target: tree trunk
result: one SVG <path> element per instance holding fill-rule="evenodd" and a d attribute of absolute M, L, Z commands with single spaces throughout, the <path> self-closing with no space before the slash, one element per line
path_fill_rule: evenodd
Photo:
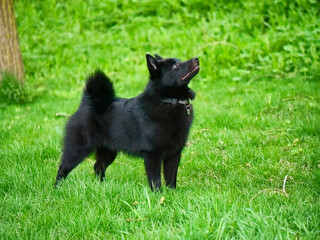
<path fill-rule="evenodd" d="M 23 83 L 25 74 L 23 65 L 18 36 L 15 18 L 14 11 L 14 5 L 13 0 L 0 0 L 0 83 L 2 78 L 2 73 L 6 73 L 13 74 L 17 78 L 20 83 Z"/>

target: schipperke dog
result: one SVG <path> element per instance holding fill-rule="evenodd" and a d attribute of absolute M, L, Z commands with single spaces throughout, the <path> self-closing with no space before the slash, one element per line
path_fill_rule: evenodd
<path fill-rule="evenodd" d="M 64 178 L 93 151 L 96 155 L 95 172 L 102 182 L 105 176 L 105 170 L 114 160 L 119 151 L 143 158 L 148 179 L 151 189 L 161 189 L 161 168 L 162 162 L 166 185 L 172 188 L 176 187 L 177 170 L 182 151 L 186 143 L 193 116 L 191 101 L 195 98 L 195 92 L 188 87 L 189 82 L 199 71 L 199 61 L 197 57 L 184 62 L 174 58 L 163 58 L 157 55 L 153 57 L 147 53 L 146 57 L 150 78 L 144 92 L 136 97 L 129 99 L 115 97 L 113 86 L 108 77 L 100 70 L 96 70 L 87 80 L 83 95 L 79 108 L 70 118 L 66 126 L 62 159 L 56 179 L 56 187 L 60 180 Z"/>

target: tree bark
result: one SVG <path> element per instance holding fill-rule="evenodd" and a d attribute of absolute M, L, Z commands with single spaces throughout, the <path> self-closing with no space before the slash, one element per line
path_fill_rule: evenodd
<path fill-rule="evenodd" d="M 14 11 L 14 5 L 13 0 L 0 0 L 0 83 L 2 78 L 2 73 L 6 73 L 13 74 L 21 84 L 24 82 L 24 76 L 25 76 L 23 63 L 20 48 L 15 18 Z"/>

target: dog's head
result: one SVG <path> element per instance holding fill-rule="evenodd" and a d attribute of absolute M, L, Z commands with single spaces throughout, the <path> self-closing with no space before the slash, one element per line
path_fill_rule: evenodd
<path fill-rule="evenodd" d="M 196 57 L 191 59 L 184 62 L 178 59 L 174 58 L 167 58 L 165 59 L 155 54 L 155 57 L 154 57 L 146 53 L 147 64 L 150 74 L 150 78 L 154 83 L 164 87 L 173 87 L 186 86 L 194 76 L 196 76 L 199 71 L 199 59 Z"/>

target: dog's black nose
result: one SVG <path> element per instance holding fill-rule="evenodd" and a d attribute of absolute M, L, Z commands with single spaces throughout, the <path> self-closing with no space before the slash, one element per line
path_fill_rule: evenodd
<path fill-rule="evenodd" d="M 198 57 L 196 57 L 192 59 L 193 61 L 198 63 L 199 61 Z"/>

